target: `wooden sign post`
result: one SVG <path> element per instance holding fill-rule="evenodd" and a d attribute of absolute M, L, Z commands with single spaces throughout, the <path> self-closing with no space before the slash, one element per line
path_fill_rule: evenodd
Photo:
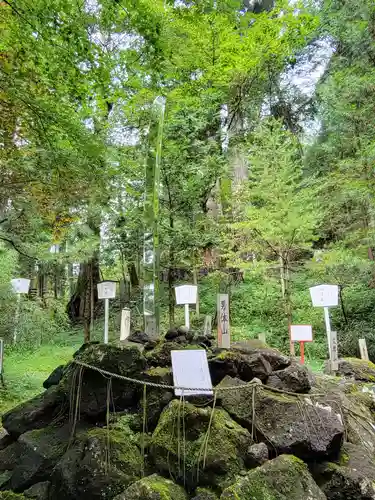
<path fill-rule="evenodd" d="M 217 299 L 217 304 L 218 342 L 218 347 L 229 349 L 230 347 L 230 329 L 229 306 L 229 294 L 218 294 Z"/>
<path fill-rule="evenodd" d="M 332 336 L 329 313 L 329 308 L 338 306 L 338 285 L 325 285 L 325 284 L 309 288 L 310 292 L 312 303 L 314 307 L 324 307 L 324 313 L 327 336 L 328 343 L 329 357 L 332 365 Z M 336 341 L 336 349 L 337 347 L 337 339 Z"/>
<path fill-rule="evenodd" d="M 264 344 L 266 344 L 266 334 L 264 331 L 263 333 L 259 333 L 258 335 L 258 339 Z"/>
<path fill-rule="evenodd" d="M 190 304 L 195 304 L 197 301 L 197 285 L 183 285 L 175 287 L 176 301 L 177 305 L 184 305 L 185 309 L 185 326 L 190 328 L 189 307 Z"/>
<path fill-rule="evenodd" d="M 359 347 L 360 351 L 361 359 L 369 361 L 369 358 L 367 348 L 366 339 L 359 339 Z"/>
<path fill-rule="evenodd" d="M 312 325 L 290 325 L 290 339 L 292 343 L 299 342 L 300 344 L 300 350 L 301 364 L 304 364 L 305 360 L 304 350 L 305 342 L 312 342 L 313 340 Z"/>
<path fill-rule="evenodd" d="M 21 294 L 27 294 L 29 291 L 30 283 L 30 279 L 21 278 L 16 279 L 11 279 L 11 283 L 13 290 L 17 295 L 17 305 L 15 317 L 15 326 L 13 336 L 13 342 L 16 343 L 17 341 L 17 336 L 19 319 L 21 306 Z"/>
<path fill-rule="evenodd" d="M 97 284 L 98 294 L 98 299 L 104 299 L 105 303 L 105 313 L 104 336 L 104 343 L 107 344 L 109 339 L 108 331 L 109 323 L 109 299 L 115 298 L 116 294 L 116 281 L 104 281 Z"/>

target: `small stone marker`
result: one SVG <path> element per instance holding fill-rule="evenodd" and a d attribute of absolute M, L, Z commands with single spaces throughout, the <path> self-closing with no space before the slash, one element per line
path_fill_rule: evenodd
<path fill-rule="evenodd" d="M 304 364 L 305 359 L 304 354 L 304 346 L 305 342 L 312 342 L 313 338 L 312 325 L 290 325 L 290 334 L 291 342 L 299 342 L 300 346 L 301 364 Z"/>
<path fill-rule="evenodd" d="M 229 307 L 229 294 L 218 294 L 217 308 L 218 326 L 218 347 L 223 348 L 230 349 L 230 330 Z"/>
<path fill-rule="evenodd" d="M 212 317 L 211 315 L 207 315 L 205 316 L 204 327 L 204 335 L 206 336 L 211 335 L 212 329 Z"/>
<path fill-rule="evenodd" d="M 263 343 L 266 344 L 266 334 L 264 331 L 263 333 L 259 333 L 258 335 L 258 339 Z"/>
<path fill-rule="evenodd" d="M 366 339 L 359 339 L 359 344 L 361 359 L 369 361 L 369 358 L 367 348 Z"/>
<path fill-rule="evenodd" d="M 120 341 L 124 341 L 125 340 L 129 337 L 130 333 L 130 319 L 131 315 L 130 310 L 129 308 L 123 308 L 121 314 L 121 318 L 120 337 Z"/>
<path fill-rule="evenodd" d="M 334 373 L 338 371 L 338 351 L 337 332 L 335 331 L 331 331 L 331 372 L 333 372 Z"/>
<path fill-rule="evenodd" d="M 174 386 L 181 387 L 192 388 L 189 390 L 175 389 L 175 396 L 204 395 L 213 395 L 212 383 L 207 360 L 207 354 L 205 350 L 201 349 L 199 350 L 181 350 L 171 351 L 172 366 Z"/>

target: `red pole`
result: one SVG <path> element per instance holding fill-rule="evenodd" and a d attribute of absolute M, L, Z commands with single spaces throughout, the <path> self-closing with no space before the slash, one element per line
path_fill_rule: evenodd
<path fill-rule="evenodd" d="M 301 364 L 304 364 L 305 360 L 304 351 L 304 344 L 305 344 L 304 342 L 300 342 L 300 351 L 301 361 L 300 359 Z"/>

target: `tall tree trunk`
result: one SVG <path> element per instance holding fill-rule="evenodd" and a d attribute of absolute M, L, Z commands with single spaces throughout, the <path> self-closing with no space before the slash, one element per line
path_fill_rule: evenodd
<path fill-rule="evenodd" d="M 88 262 L 81 264 L 75 291 L 70 300 L 67 306 L 67 312 L 69 317 L 73 323 L 83 322 L 84 328 L 84 338 L 85 342 L 90 342 L 90 328 L 93 321 L 96 306 L 98 301 L 97 288 L 97 284 L 100 280 L 99 259 L 97 251 L 92 258 Z"/>

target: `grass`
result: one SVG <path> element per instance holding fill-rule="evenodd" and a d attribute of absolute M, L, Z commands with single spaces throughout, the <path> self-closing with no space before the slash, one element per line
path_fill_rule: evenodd
<path fill-rule="evenodd" d="M 31 352 L 23 350 L 10 350 L 8 354 L 5 348 L 4 361 L 4 376 L 5 388 L 0 388 L 0 413 L 2 414 L 22 402 L 33 397 L 44 390 L 42 386 L 43 382 L 58 365 L 64 364 L 71 358 L 73 353 L 79 348 L 80 343 L 75 343 L 70 345 L 60 345 L 56 344 L 48 345 L 43 345 Z"/>

